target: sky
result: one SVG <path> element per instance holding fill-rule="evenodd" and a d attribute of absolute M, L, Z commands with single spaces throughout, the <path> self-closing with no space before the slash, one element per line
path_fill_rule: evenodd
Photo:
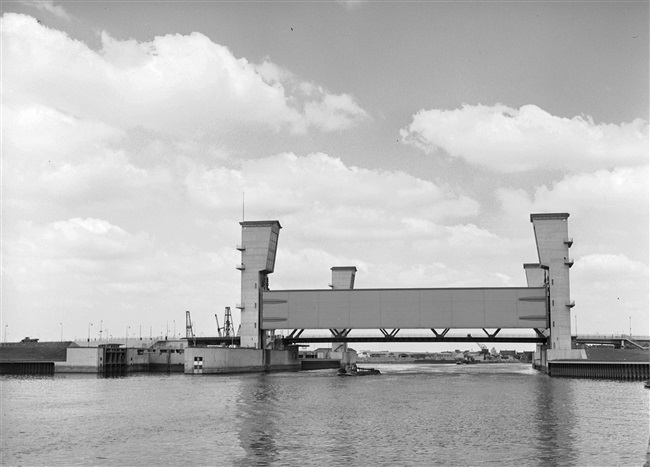
<path fill-rule="evenodd" d="M 421 2 L 400 1 L 368 2 L 99 2 L 3 1 L 2 20 L 2 341 L 16 341 L 28 336 L 46 341 L 120 336 L 185 335 L 185 310 L 190 310 L 197 335 L 216 335 L 215 313 L 221 324 L 227 305 L 238 322 L 240 220 L 280 220 L 281 226 L 275 272 L 269 277 L 271 289 L 327 289 L 333 266 L 357 266 L 356 288 L 411 287 L 526 287 L 523 263 L 538 262 L 530 213 L 569 212 L 569 235 L 573 237 L 571 287 L 573 333 L 649 335 L 648 239 L 649 215 L 649 2 Z"/>

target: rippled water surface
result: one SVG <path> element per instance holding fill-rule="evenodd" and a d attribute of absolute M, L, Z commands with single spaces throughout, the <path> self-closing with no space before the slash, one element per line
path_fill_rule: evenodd
<path fill-rule="evenodd" d="M 76 375 L 48 377 L 0 377 L 2 410 L 1 465 L 257 465 L 300 466 L 494 465 L 505 466 L 538 465 L 643 465 L 648 444 L 649 392 L 641 383 L 549 378 L 534 371 L 527 365 L 505 364 L 501 365 L 377 365 L 383 375 L 353 378 L 337 378 L 335 370 L 289 373 L 220 376 L 158 375 L 148 374 L 112 379 Z"/>

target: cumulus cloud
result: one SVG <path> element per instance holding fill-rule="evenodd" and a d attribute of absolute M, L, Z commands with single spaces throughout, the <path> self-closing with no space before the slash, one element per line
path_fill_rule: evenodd
<path fill-rule="evenodd" d="M 92 321 L 97 326 L 100 320 L 117 335 L 123 335 L 127 323 L 133 329 L 139 324 L 145 324 L 147 336 L 151 325 L 155 334 L 164 329 L 165 319 L 182 321 L 185 309 L 200 310 L 208 317 L 215 303 L 232 303 L 234 298 L 226 292 L 237 290 L 237 275 L 219 276 L 215 271 L 230 270 L 237 256 L 234 248 L 206 250 L 181 244 L 166 245 L 146 232 L 132 233 L 105 219 L 91 218 L 73 218 L 43 224 L 23 222 L 12 226 L 10 233 L 3 236 L 3 287 L 7 294 L 3 294 L 3 318 L 12 324 L 14 332 L 47 338 L 50 330 L 57 329 L 61 321 L 65 322 L 67 338 L 85 336 L 85 326 Z"/>
<path fill-rule="evenodd" d="M 236 58 L 227 47 L 215 43 L 203 34 L 157 36 L 150 42 L 114 39 L 107 33 L 102 33 L 102 49 L 98 52 L 60 31 L 44 27 L 31 17 L 17 14 L 5 14 L 2 19 L 3 61 L 3 100 L 7 103 L 20 102 L 46 106 L 76 117 L 100 122 L 123 129 L 140 127 L 163 133 L 198 135 L 234 131 L 242 126 L 250 126 L 277 132 L 286 129 L 295 133 L 314 127 L 326 131 L 348 129 L 368 117 L 366 113 L 348 94 L 335 95 L 310 84 L 311 95 L 305 95 L 296 77 L 267 61 L 261 65 L 252 64 L 244 58 Z"/>
<path fill-rule="evenodd" d="M 569 175 L 557 182 L 537 187 L 530 193 L 522 189 L 500 189 L 497 194 L 502 204 L 506 219 L 515 218 L 522 212 L 569 212 L 569 234 L 574 240 L 570 253 L 575 262 L 571 272 L 572 297 L 576 302 L 574 313 L 578 316 L 583 316 L 580 332 L 620 333 L 628 328 L 625 324 L 630 319 L 639 325 L 647 327 L 648 291 L 648 230 L 649 214 L 648 166 L 628 167 Z"/>
<path fill-rule="evenodd" d="M 300 157 L 290 152 L 243 163 L 238 167 L 205 167 L 197 164 L 187 175 L 184 182 L 190 199 L 211 212 L 230 213 L 231 219 L 241 216 L 241 193 L 245 191 L 246 219 L 278 218 L 283 226 L 280 236 L 278 262 L 272 282 L 280 287 L 299 287 L 312 288 L 326 286 L 332 266 L 352 264 L 359 268 L 358 287 L 437 287 L 471 285 L 483 286 L 526 285 L 520 262 L 511 261 L 511 257 L 527 258 L 523 253 L 533 242 L 532 232 L 528 232 L 526 241 L 503 238 L 468 221 L 478 216 L 480 208 L 476 200 L 402 172 L 372 170 L 346 165 L 339 159 L 318 152 Z"/>
<path fill-rule="evenodd" d="M 428 152 L 442 150 L 452 158 L 461 158 L 472 164 L 483 166 L 498 172 L 511 173 L 537 169 L 556 169 L 574 172 L 619 166 L 645 165 L 648 160 L 648 123 L 640 119 L 620 124 L 597 124 L 590 117 L 580 116 L 565 118 L 555 116 L 534 105 L 526 105 L 517 109 L 498 104 L 493 106 L 475 105 L 466 105 L 454 110 L 423 110 L 414 115 L 411 124 L 401 130 L 401 136 L 405 142 Z"/>
<path fill-rule="evenodd" d="M 513 212 L 520 209 L 538 211 L 552 211 L 563 205 L 565 210 L 578 211 L 589 211 L 614 212 L 621 206 L 626 206 L 626 215 L 635 217 L 640 216 L 647 216 L 648 196 L 648 165 L 637 167 L 622 167 L 611 170 L 599 170 L 594 172 L 569 175 L 550 186 L 544 185 L 536 188 L 531 197 L 523 189 L 500 189 L 496 192 L 506 210 Z"/>
<path fill-rule="evenodd" d="M 327 131 L 343 130 L 349 127 L 351 123 L 351 115 L 355 118 L 366 118 L 368 115 L 358 107 L 353 98 L 347 94 L 337 95 L 326 95 L 321 101 L 309 102 L 305 105 L 305 116 L 307 122 L 317 128 Z"/>
<path fill-rule="evenodd" d="M 198 165 L 188 175 L 185 181 L 189 195 L 197 202 L 216 207 L 235 206 L 241 202 L 240 198 L 231 196 L 233 192 L 246 192 L 246 203 L 259 212 L 274 212 L 279 215 L 293 214 L 298 210 L 310 211 L 324 219 L 332 218 L 334 213 L 342 225 L 338 227 L 331 224 L 329 232 L 342 232 L 349 229 L 351 234 L 361 221 L 370 223 L 381 232 L 381 224 L 410 215 L 422 216 L 432 221 L 463 218 L 475 215 L 479 210 L 478 202 L 465 196 L 459 196 L 428 181 L 400 172 L 381 171 L 347 166 L 339 159 L 320 153 L 299 157 L 291 153 L 286 153 L 243 163 L 241 169 L 218 167 L 211 169 Z M 352 222 L 351 227 L 345 227 L 348 221 Z"/>
<path fill-rule="evenodd" d="M 569 212 L 571 216 L 571 227 L 579 241 L 572 250 L 578 253 L 585 252 L 614 253 L 607 248 L 616 248 L 618 252 L 625 252 L 635 258 L 644 258 L 647 262 L 648 248 L 648 232 L 649 212 L 648 165 L 639 167 L 627 167 L 566 176 L 564 179 L 549 186 L 545 185 L 539 186 L 530 194 L 521 189 L 499 189 L 496 193 L 502 204 L 504 211 L 511 215 L 523 212 Z"/>
<path fill-rule="evenodd" d="M 317 83 L 305 81 L 268 59 L 253 65 L 201 34 L 159 36 L 148 42 L 116 39 L 104 32 L 100 51 L 22 15 L 6 14 L 2 18 L 3 203 L 3 317 L 22 323 L 25 335 L 44 318 L 51 330 L 63 319 L 80 323 L 102 319 L 128 324 L 132 316 L 153 325 L 163 316 L 182 320 L 186 309 L 198 311 L 192 318 L 212 330 L 215 304 L 232 305 L 238 301 L 237 245 L 244 192 L 247 219 L 279 219 L 283 226 L 272 287 L 326 287 L 332 265 L 357 265 L 359 287 L 525 286 L 521 261 L 535 261 L 533 235 L 527 220 L 528 212 L 569 211 L 577 263 L 571 274 L 596 274 L 602 262 L 619 267 L 642 264 L 647 255 L 647 231 L 638 233 L 633 226 L 648 224 L 647 160 L 639 161 L 639 141 L 647 143 L 647 125 L 640 121 L 619 125 L 596 125 L 587 118 L 559 119 L 529 105 L 517 110 L 504 107 L 464 107 L 455 111 L 422 111 L 403 132 L 404 140 L 431 152 L 441 148 L 452 156 L 504 172 L 540 168 L 543 160 L 573 173 L 558 181 L 526 190 L 506 185 L 497 193 L 503 210 L 489 228 L 477 196 L 450 185 L 404 172 L 354 167 L 337 157 L 319 152 L 269 154 L 263 143 L 247 141 L 240 135 L 281 133 L 288 145 L 295 134 L 307 131 L 338 132 L 372 119 L 349 94 L 332 94 Z M 536 148 L 569 148 L 563 154 L 569 161 Z M 569 133 L 586 144 L 568 142 Z M 571 279 L 577 291 L 585 281 Z"/>
<path fill-rule="evenodd" d="M 43 250 L 57 257 L 64 257 L 68 258 L 81 257 L 87 260 L 123 260 L 147 250 L 150 240 L 146 234 L 132 235 L 105 220 L 90 218 L 83 219 L 79 218 L 73 218 L 67 221 L 56 221 L 45 227 L 42 240 L 50 244 Z"/>

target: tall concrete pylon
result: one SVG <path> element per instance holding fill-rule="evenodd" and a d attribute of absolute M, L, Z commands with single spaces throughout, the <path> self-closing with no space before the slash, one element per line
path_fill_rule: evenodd
<path fill-rule="evenodd" d="M 242 229 L 242 243 L 236 247 L 241 253 L 241 262 L 236 266 L 241 272 L 241 302 L 235 306 L 241 310 L 241 318 L 240 345 L 245 348 L 262 349 L 266 346 L 266 336 L 260 328 L 261 318 L 261 308 L 262 290 L 268 290 L 268 275 L 274 271 L 279 232 L 282 227 L 277 219 L 269 221 L 246 221 L 240 222 Z"/>
<path fill-rule="evenodd" d="M 332 277 L 330 286 L 332 290 L 349 289 L 353 289 L 357 270 L 356 266 L 334 266 L 336 267 L 331 267 Z M 345 360 L 347 356 L 348 347 L 347 343 L 333 342 L 331 348 L 332 352 L 340 352 L 344 355 L 342 360 Z"/>
<path fill-rule="evenodd" d="M 569 255 L 569 250 L 574 240 L 568 236 L 568 213 L 543 213 L 530 215 L 530 220 L 533 225 L 538 254 L 540 268 L 537 272 L 531 265 L 525 266 L 527 278 L 529 286 L 540 286 L 539 282 L 544 280 L 544 270 L 548 271 L 550 309 L 549 324 L 549 338 L 545 354 L 546 360 L 571 359 L 580 359 L 584 357 L 584 352 L 571 348 L 571 316 L 570 311 L 574 304 L 570 296 L 570 276 L 569 272 L 573 262 Z"/>

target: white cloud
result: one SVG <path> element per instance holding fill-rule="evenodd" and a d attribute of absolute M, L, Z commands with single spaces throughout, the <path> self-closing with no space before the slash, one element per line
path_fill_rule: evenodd
<path fill-rule="evenodd" d="M 648 123 L 640 119 L 618 125 L 614 124 L 597 124 L 589 117 L 577 116 L 569 119 L 554 116 L 534 105 L 526 105 L 516 109 L 499 104 L 494 106 L 466 105 L 456 110 L 423 110 L 414 115 L 410 125 L 400 131 L 405 142 L 427 151 L 443 150 L 450 156 L 503 173 L 510 173 L 538 169 L 566 170 L 572 172 L 587 171 L 618 166 L 645 165 L 648 160 Z"/>
<path fill-rule="evenodd" d="M 649 280 L 648 265 L 631 259 L 620 253 L 618 254 L 591 254 L 581 257 L 572 268 L 572 295 L 577 303 L 574 311 L 581 324 L 578 331 L 582 334 L 596 332 L 614 334 L 627 334 L 632 323 L 634 335 L 648 335 L 648 288 Z"/>
<path fill-rule="evenodd" d="M 223 167 L 211 169 L 198 165 L 188 175 L 185 181 L 190 196 L 198 202 L 215 207 L 235 207 L 241 205 L 241 198 L 232 194 L 245 192 L 247 208 L 252 213 L 274 213 L 278 215 L 294 214 L 299 211 L 303 213 L 312 213 L 324 222 L 335 217 L 340 225 L 329 225 L 327 231 L 334 236 L 348 231 L 351 236 L 361 223 L 370 224 L 381 232 L 382 225 L 399 222 L 405 214 L 421 216 L 432 221 L 463 218 L 475 215 L 478 211 L 478 203 L 468 197 L 456 195 L 437 186 L 432 182 L 414 177 L 402 172 L 377 171 L 356 167 L 348 167 L 339 159 L 320 153 L 299 157 L 293 154 L 286 153 L 275 156 L 244 162 L 239 170 Z"/>
<path fill-rule="evenodd" d="M 6 217 L 33 215 L 37 220 L 40 216 L 56 214 L 65 217 L 92 210 L 91 206 L 119 206 L 126 202 L 134 209 L 160 195 L 161 190 L 173 189 L 173 172 L 155 163 L 152 168 L 144 168 L 134 164 L 128 151 L 114 148 L 123 141 L 125 132 L 99 122 L 79 119 L 42 106 L 26 106 L 17 110 L 5 105 L 3 128 L 3 201 Z M 147 148 L 139 148 L 143 153 Z"/>
<path fill-rule="evenodd" d="M 234 248 L 222 248 L 205 251 L 181 244 L 165 245 L 144 231 L 135 235 L 104 219 L 90 218 L 74 218 L 45 224 L 25 222 L 12 226 L 11 234 L 3 236 L 3 290 L 3 321 L 11 323 L 12 332 L 35 337 L 52 338 L 52 329 L 59 330 L 59 322 L 65 322 L 67 338 L 84 337 L 86 324 L 93 321 L 97 327 L 100 320 L 117 335 L 124 335 L 126 324 L 135 329 L 138 324 L 144 324 L 148 336 L 150 324 L 158 332 L 175 318 L 181 324 L 187 309 L 213 318 L 214 303 L 232 303 L 237 294 L 237 275 L 234 269 L 237 253 Z M 204 330 L 213 329 L 210 322 L 202 324 Z M 222 276 L 217 272 L 228 270 L 233 274 Z"/>
<path fill-rule="evenodd" d="M 550 188 L 545 185 L 536 188 L 529 208 L 534 210 L 549 211 L 562 206 L 573 211 L 582 210 L 609 212 L 617 211 L 622 205 L 626 206 L 626 215 L 643 215 L 646 210 L 649 196 L 648 189 L 648 165 L 638 167 L 622 167 L 611 170 L 601 170 L 594 172 L 566 176 L 563 180 L 553 184 Z M 500 189 L 496 192 L 504 202 L 517 204 L 516 197 L 529 198 L 523 190 Z M 513 210 L 509 205 L 505 207 L 509 210 Z"/>
<path fill-rule="evenodd" d="M 632 265 L 639 274 L 625 276 L 634 303 L 641 303 L 638 282 L 647 253 L 648 193 L 647 166 L 638 160 L 637 136 L 648 139 L 645 124 L 595 125 L 587 119 L 558 119 L 529 106 L 516 111 L 505 108 L 465 108 L 435 117 L 447 121 L 445 138 L 428 134 L 432 113 L 418 113 L 404 138 L 429 150 L 435 144 L 470 161 L 490 167 L 506 159 L 519 169 L 538 167 L 540 156 L 521 159 L 515 149 L 525 149 L 551 134 L 559 147 L 571 133 L 593 143 L 590 152 L 579 152 L 576 162 L 557 162 L 575 172 L 592 156 L 597 169 L 529 190 L 503 187 L 498 193 L 504 216 L 487 226 L 478 200 L 454 187 L 402 172 L 351 166 L 338 158 L 322 153 L 261 155 L 269 151 L 239 136 L 284 130 L 284 138 L 309 129 L 338 132 L 371 118 L 348 94 L 333 95 L 316 83 L 303 81 L 269 60 L 257 65 L 234 57 L 229 50 L 200 34 L 158 36 L 150 42 L 121 41 L 104 34 L 100 53 L 60 32 L 42 27 L 29 17 L 7 14 L 3 16 L 3 176 L 3 316 L 25 336 L 34 328 L 57 329 L 62 319 L 83 338 L 87 321 L 109 320 L 116 329 L 136 320 L 158 327 L 163 320 L 183 319 L 186 308 L 209 335 L 215 310 L 238 302 L 239 276 L 234 267 L 244 191 L 247 219 L 277 218 L 282 222 L 277 269 L 271 280 L 272 287 L 326 287 L 332 265 L 357 265 L 359 287 L 429 287 L 526 285 L 521 263 L 535 260 L 533 234 L 526 216 L 533 211 L 569 211 L 577 263 L 572 272 L 572 287 L 588 295 L 588 284 L 581 276 L 593 277 L 600 260 L 624 268 Z M 489 115 L 495 118 L 496 136 L 484 129 Z M 623 150 L 609 157 L 602 150 L 615 144 Z M 496 146 L 500 134 L 507 150 L 502 154 Z M 253 159 L 234 156 L 260 150 Z M 560 159 L 545 157 L 551 167 Z"/>
<path fill-rule="evenodd" d="M 213 42 L 202 34 L 157 36 L 150 42 L 142 43 L 132 40 L 116 40 L 107 33 L 102 33 L 102 49 L 99 53 L 59 31 L 42 27 L 32 17 L 6 13 L 2 19 L 3 61 L 3 101 L 8 104 L 19 102 L 46 106 L 79 118 L 102 122 L 121 129 L 140 127 L 163 133 L 197 135 L 241 131 L 242 127 L 251 126 L 276 132 L 285 129 L 295 132 L 314 127 L 326 131 L 347 129 L 366 118 L 367 114 L 347 94 L 335 95 L 313 86 L 318 92 L 309 96 L 304 95 L 296 78 L 269 62 L 257 66 L 242 58 L 235 58 L 229 49 Z"/>
<path fill-rule="evenodd" d="M 579 262 L 577 262 L 573 271 L 575 273 L 584 275 L 587 280 L 602 285 L 607 282 L 611 282 L 611 277 L 614 275 L 625 282 L 636 279 L 638 277 L 648 277 L 648 265 L 635 261 L 631 260 L 622 254 L 591 254 L 581 257 Z"/>
<path fill-rule="evenodd" d="M 352 97 L 346 94 L 336 96 L 332 95 L 326 95 L 321 101 L 309 102 L 305 105 L 305 113 L 306 121 L 315 127 L 327 131 L 334 131 L 343 130 L 350 127 L 356 119 L 368 118 L 367 112 L 361 110 L 355 102 Z"/>
<path fill-rule="evenodd" d="M 648 319 L 649 280 L 648 275 L 648 235 L 649 213 L 648 166 L 628 167 L 570 175 L 549 186 L 544 185 L 536 188 L 530 195 L 523 189 L 500 189 L 497 194 L 504 208 L 504 219 L 510 222 L 522 212 L 569 212 L 569 235 L 575 240 L 569 252 L 576 262 L 571 271 L 571 296 L 577 303 L 572 312 L 580 321 L 579 333 L 597 332 L 614 334 L 627 333 L 630 319 L 635 323 L 636 334 L 646 334 Z M 530 262 L 537 261 L 536 257 L 531 257 Z"/>
<path fill-rule="evenodd" d="M 53 1 L 49 0 L 37 0 L 35 1 L 20 1 L 19 3 L 33 7 L 41 11 L 47 12 L 59 18 L 64 19 L 69 21 L 73 18 L 66 12 L 62 6 L 58 5 L 54 5 Z"/>
<path fill-rule="evenodd" d="M 549 187 L 545 185 L 536 188 L 530 196 L 525 190 L 501 189 L 496 193 L 508 215 L 524 212 L 569 212 L 571 216 L 571 228 L 577 240 L 572 250 L 577 254 L 584 252 L 612 253 L 623 252 L 635 258 L 643 258 L 647 262 L 648 252 L 649 193 L 648 174 L 648 165 L 639 167 L 624 167 L 611 170 L 600 170 L 595 172 L 570 175 Z"/>

